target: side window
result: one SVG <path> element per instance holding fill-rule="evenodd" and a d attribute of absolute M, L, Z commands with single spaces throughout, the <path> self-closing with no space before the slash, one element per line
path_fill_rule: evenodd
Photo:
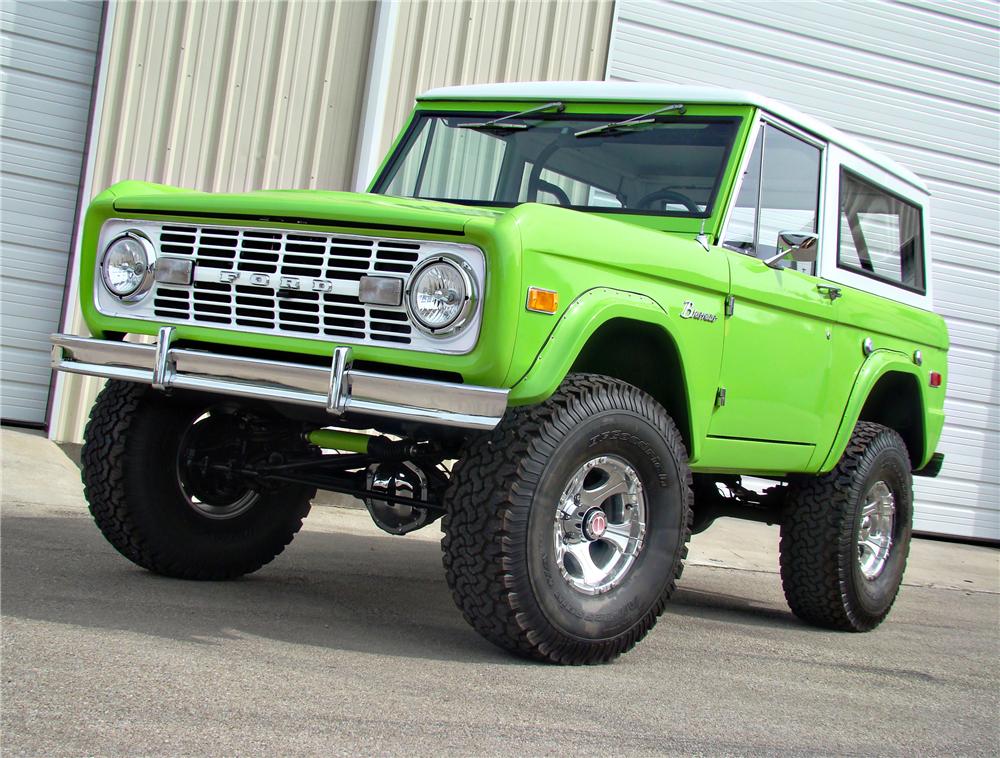
<path fill-rule="evenodd" d="M 724 245 L 765 260 L 777 253 L 777 239 L 780 232 L 816 233 L 818 226 L 819 188 L 821 149 L 767 123 L 761 131 L 753 151 L 742 186 L 731 216 Z M 815 264 L 787 262 L 781 265 L 797 268 L 805 273 L 815 274 Z"/>
<path fill-rule="evenodd" d="M 924 273 L 924 258 L 920 211 L 917 207 L 842 168 L 840 180 L 840 203 L 838 261 L 840 267 L 921 292 L 925 292 Z"/>
<path fill-rule="evenodd" d="M 761 159 L 764 130 L 762 129 L 758 135 L 743 180 L 741 188 L 728 223 L 724 245 L 739 252 L 754 255 L 757 218 L 757 210 L 760 193 Z"/>

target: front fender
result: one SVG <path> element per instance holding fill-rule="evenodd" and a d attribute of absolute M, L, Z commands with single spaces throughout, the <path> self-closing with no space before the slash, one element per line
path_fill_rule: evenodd
<path fill-rule="evenodd" d="M 676 328 L 667 311 L 651 298 L 643 294 L 599 286 L 584 292 L 567 307 L 524 375 L 514 382 L 508 399 L 511 405 L 521 405 L 541 402 L 553 394 L 570 370 L 586 344 L 601 326 L 616 318 L 650 324 L 662 329 L 676 347 L 684 378 L 684 390 L 688 408 L 694 411 L 695 407 L 691 393 L 692 385 L 696 383 L 688 377 L 689 367 L 683 363 L 688 354 L 684 349 L 682 330 Z M 698 445 L 705 432 L 704 414 L 692 412 L 691 456 L 696 458 Z M 705 381 L 714 382 L 714 377 Z"/>
<path fill-rule="evenodd" d="M 908 355 L 892 350 L 875 350 L 868 356 L 860 369 L 849 397 L 834 441 L 820 469 L 821 474 L 832 470 L 843 454 L 866 402 L 879 380 L 890 373 L 902 373 L 914 376 L 920 394 L 919 403 L 923 415 L 922 420 L 924 454 L 921 461 L 914 468 L 919 468 L 927 463 L 933 453 L 943 425 L 944 416 L 943 410 L 929 408 L 923 374 Z"/>

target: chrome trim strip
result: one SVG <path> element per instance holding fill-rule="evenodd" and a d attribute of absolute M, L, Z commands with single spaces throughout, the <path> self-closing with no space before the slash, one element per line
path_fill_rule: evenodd
<path fill-rule="evenodd" d="M 151 384 L 159 389 L 154 379 L 164 388 L 186 389 L 295 404 L 324 409 L 334 414 L 355 413 L 443 426 L 482 430 L 494 429 L 506 411 L 508 390 L 378 374 L 350 369 L 351 350 L 342 346 L 335 349 L 330 368 L 293 363 L 225 355 L 183 348 L 169 348 L 173 329 L 164 326 L 160 334 L 161 341 L 168 346 L 115 342 L 63 334 L 52 335 L 52 367 L 59 371 Z"/>
<path fill-rule="evenodd" d="M 171 351 L 178 374 L 209 376 L 239 383 L 260 383 L 281 389 L 292 389 L 325 396 L 329 388 L 329 370 L 314 366 L 215 354 L 193 350 L 176 349 Z"/>

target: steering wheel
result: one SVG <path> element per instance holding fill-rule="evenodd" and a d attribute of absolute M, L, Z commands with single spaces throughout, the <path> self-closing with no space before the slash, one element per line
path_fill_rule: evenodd
<path fill-rule="evenodd" d="M 701 211 L 694 202 L 687 196 L 681 193 L 671 189 L 661 189 L 650 193 L 642 197 L 634 207 L 638 209 L 652 209 L 653 204 L 658 201 L 669 201 L 683 205 L 689 211 L 693 213 L 700 213 Z"/>
<path fill-rule="evenodd" d="M 537 196 L 539 192 L 545 192 L 554 196 L 559 204 L 563 206 L 570 206 L 572 204 L 568 195 L 563 189 L 554 183 L 539 179 L 535 185 L 535 197 L 537 203 Z"/>

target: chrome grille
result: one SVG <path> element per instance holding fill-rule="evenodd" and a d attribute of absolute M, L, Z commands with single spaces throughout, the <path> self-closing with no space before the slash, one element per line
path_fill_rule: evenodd
<path fill-rule="evenodd" d="M 107 316 L 146 320 L 162 324 L 187 324 L 263 334 L 314 339 L 324 342 L 374 345 L 437 353 L 464 354 L 472 350 L 477 342 L 482 312 L 482 298 L 474 297 L 474 310 L 466 327 L 450 335 L 429 335 L 414 326 L 404 305 L 378 305 L 361 302 L 358 295 L 362 277 L 391 277 L 401 279 L 404 287 L 411 272 L 430 257 L 444 255 L 461 259 L 468 267 L 478 293 L 482 293 L 486 275 L 484 251 L 473 245 L 451 241 L 404 239 L 320 232 L 295 228 L 263 228 L 148 221 L 116 218 L 104 222 L 98 246 L 103 252 L 113 239 L 128 231 L 146 236 L 153 244 L 158 260 L 192 261 L 192 280 L 189 285 L 155 281 L 148 295 L 136 302 L 122 302 L 103 288 L 99 271 L 93 284 L 97 309 Z"/>
<path fill-rule="evenodd" d="M 165 225 L 161 228 L 158 247 L 161 255 L 191 257 L 197 271 L 206 269 L 343 281 L 359 281 L 364 275 L 409 275 L 418 260 L 421 242 L 288 232 L 277 230 Z M 409 345 L 414 331 L 403 307 L 373 307 L 360 303 L 356 296 L 214 281 L 199 279 L 190 288 L 159 284 L 153 294 L 154 315 L 159 318 L 282 332 Z"/>

